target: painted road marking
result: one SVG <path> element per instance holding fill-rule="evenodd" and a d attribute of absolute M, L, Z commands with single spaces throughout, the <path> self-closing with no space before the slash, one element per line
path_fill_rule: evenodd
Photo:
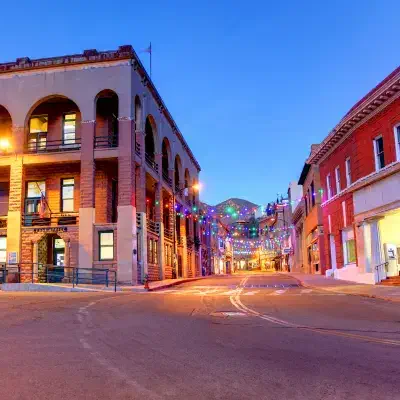
<path fill-rule="evenodd" d="M 312 289 L 304 289 L 300 291 L 302 292 L 300 293 L 311 293 L 312 291 Z"/>
<path fill-rule="evenodd" d="M 270 315 L 260 313 L 248 307 L 241 302 L 240 296 L 244 286 L 247 281 L 250 278 L 248 277 L 242 280 L 240 284 L 241 288 L 237 292 L 235 295 L 230 296 L 231 304 L 235 307 L 240 311 L 245 312 L 252 316 L 257 317 L 277 325 L 285 326 L 313 332 L 326 335 L 330 335 L 337 336 L 359 340 L 373 343 L 386 344 L 391 345 L 400 346 L 400 340 L 397 340 L 378 338 L 343 332 L 339 330 L 335 331 L 331 331 L 323 330 L 313 327 L 305 325 L 301 325 L 280 319 L 277 318 Z"/>
<path fill-rule="evenodd" d="M 286 290 L 277 290 L 272 294 L 275 295 L 280 295 L 286 293 Z"/>

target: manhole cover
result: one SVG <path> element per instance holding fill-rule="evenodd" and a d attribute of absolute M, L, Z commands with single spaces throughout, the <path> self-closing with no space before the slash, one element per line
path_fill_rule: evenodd
<path fill-rule="evenodd" d="M 217 311 L 210 313 L 211 316 L 220 317 L 239 317 L 246 316 L 246 313 L 238 311 Z"/>

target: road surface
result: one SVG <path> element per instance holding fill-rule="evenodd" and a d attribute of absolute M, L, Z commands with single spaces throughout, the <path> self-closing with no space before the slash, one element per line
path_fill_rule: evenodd
<path fill-rule="evenodd" d="M 97 399 L 275 399 L 363 399 L 400 399 L 400 311 L 398 304 L 360 297 L 335 294 L 303 288 L 292 278 L 279 274 L 253 275 L 209 278 L 153 293 L 0 293 L 1 372 L 0 399 Z"/>

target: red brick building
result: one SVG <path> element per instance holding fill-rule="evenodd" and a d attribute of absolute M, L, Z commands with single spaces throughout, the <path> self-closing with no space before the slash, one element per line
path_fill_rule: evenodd
<path fill-rule="evenodd" d="M 338 278 L 364 282 L 374 283 L 391 276 L 398 276 L 400 268 L 400 108 L 400 68 L 398 68 L 355 105 L 316 149 L 312 153 L 306 162 L 319 167 L 321 183 L 324 190 L 322 203 L 325 244 L 324 250 L 327 262 L 327 274 L 332 274 Z"/>
<path fill-rule="evenodd" d="M 25 268 L 37 269 L 40 264 L 87 268 L 116 268 L 119 282 L 133 283 L 140 282 L 147 273 L 150 280 L 200 274 L 200 248 L 192 245 L 198 240 L 199 228 L 192 215 L 198 204 L 198 196 L 193 187 L 198 181 L 200 167 L 136 54 L 131 46 L 122 46 L 114 51 L 87 50 L 82 54 L 34 60 L 25 57 L 9 63 L 0 64 L 0 145 L 3 149 L 0 158 L 0 262 L 18 262 Z"/>

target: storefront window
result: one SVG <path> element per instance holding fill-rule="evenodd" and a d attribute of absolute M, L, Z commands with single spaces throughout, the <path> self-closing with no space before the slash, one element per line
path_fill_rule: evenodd
<path fill-rule="evenodd" d="M 345 243 L 346 251 L 346 255 L 347 263 L 355 263 L 356 261 L 355 242 L 354 238 L 350 240 L 347 240 Z"/>

